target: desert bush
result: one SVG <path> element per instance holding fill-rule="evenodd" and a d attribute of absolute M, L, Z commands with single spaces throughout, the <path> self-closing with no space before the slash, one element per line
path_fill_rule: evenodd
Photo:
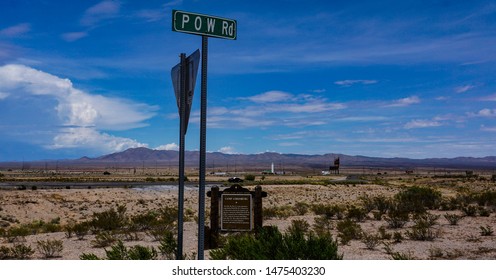
<path fill-rule="evenodd" d="M 107 259 L 110 260 L 152 260 L 157 259 L 158 254 L 154 247 L 146 247 L 139 245 L 134 246 L 129 248 L 125 247 L 122 241 L 118 239 L 117 244 L 112 246 L 110 250 L 105 250 Z"/>
<path fill-rule="evenodd" d="M 12 247 L 0 246 L 0 260 L 6 260 L 10 259 L 17 260 L 22 260 L 29 259 L 30 257 L 34 252 L 30 246 L 25 244 L 17 243 Z"/>
<path fill-rule="evenodd" d="M 327 216 L 319 216 L 314 218 L 313 229 L 313 230 L 318 236 L 328 234 L 330 234 L 330 232 L 333 228 L 333 224 L 331 219 L 326 217 Z"/>
<path fill-rule="evenodd" d="M 83 240 L 88 233 L 90 228 L 90 223 L 86 221 L 85 221 L 78 223 L 74 224 L 71 228 L 72 232 L 75 234 L 78 239 L 79 240 Z"/>
<path fill-rule="evenodd" d="M 468 204 L 470 205 L 463 205 L 461 209 L 463 211 L 466 216 L 472 217 L 476 216 L 478 209 L 475 205 L 474 205 Z"/>
<path fill-rule="evenodd" d="M 397 231 L 393 233 L 393 239 L 394 243 L 401 243 L 403 240 L 404 239 L 402 233 L 398 231 Z"/>
<path fill-rule="evenodd" d="M 101 230 L 108 231 L 116 230 L 120 229 L 125 226 L 127 222 L 126 207 L 122 205 L 118 205 L 116 209 L 112 208 L 108 210 L 101 212 L 97 213 L 93 213 L 92 221 L 91 219 L 90 224 L 92 228 L 96 233 Z"/>
<path fill-rule="evenodd" d="M 473 195 L 473 199 L 476 201 L 479 206 L 496 206 L 496 191 L 483 191 L 485 192 L 478 193 Z"/>
<path fill-rule="evenodd" d="M 410 212 L 419 213 L 424 213 L 428 209 L 437 209 L 442 201 L 442 197 L 440 192 L 431 188 L 423 187 L 417 187 L 413 186 L 401 191 L 397 194 L 396 194 L 394 198 L 398 204 L 399 204 L 406 210 Z"/>
<path fill-rule="evenodd" d="M 387 254 L 390 255 L 392 260 L 414 260 L 415 258 L 412 252 L 409 251 L 404 253 L 393 251 L 393 250 L 390 246 L 390 244 L 384 243 L 384 249 Z"/>
<path fill-rule="evenodd" d="M 294 210 L 296 213 L 296 214 L 301 216 L 305 215 L 310 207 L 310 205 L 304 202 L 296 202 L 295 207 L 294 205 Z"/>
<path fill-rule="evenodd" d="M 11 227 L 6 231 L 5 236 L 8 242 L 12 243 L 17 242 L 23 242 L 25 241 L 25 237 L 31 234 L 32 232 L 29 228 L 24 225 L 20 225 L 20 226 Z"/>
<path fill-rule="evenodd" d="M 262 227 L 256 235 L 250 234 L 234 235 L 227 238 L 226 243 L 223 248 L 211 250 L 210 257 L 215 260 L 229 259 L 234 260 L 270 260 L 317 259 L 323 260 L 326 259 L 342 259 L 342 255 L 339 255 L 337 251 L 338 247 L 337 244 L 330 235 L 317 236 L 310 232 L 307 236 L 296 232 L 283 234 L 275 227 Z"/>
<path fill-rule="evenodd" d="M 161 255 L 166 259 L 171 259 L 169 260 L 175 259 L 176 255 L 177 247 L 177 242 L 175 237 L 172 231 L 169 231 L 163 234 L 161 241 L 160 239 L 160 244 L 158 248 Z"/>
<path fill-rule="evenodd" d="M 432 227 L 437 224 L 437 221 L 439 217 L 438 215 L 434 215 L 427 213 L 423 213 L 425 214 L 417 215 L 414 219 L 414 224 L 411 231 L 410 230 L 406 231 L 406 235 L 412 240 L 425 241 L 431 241 L 439 236 L 439 230 Z"/>
<path fill-rule="evenodd" d="M 451 224 L 449 225 L 457 225 L 458 223 L 463 217 L 462 215 L 452 214 L 447 213 L 447 214 L 444 215 L 445 219 Z"/>
<path fill-rule="evenodd" d="M 386 227 L 384 226 L 380 226 L 378 230 L 378 234 L 381 240 L 387 240 L 391 239 L 392 235 L 386 231 Z"/>
<path fill-rule="evenodd" d="M 488 225 L 487 226 L 483 227 L 485 226 L 480 226 L 480 232 L 481 236 L 492 236 L 494 232 L 493 231 L 492 227 Z"/>
<path fill-rule="evenodd" d="M 95 255 L 96 254 L 91 253 L 83 253 L 83 254 L 79 256 L 80 260 L 102 260 Z"/>
<path fill-rule="evenodd" d="M 255 175 L 251 174 L 247 174 L 244 176 L 244 180 L 247 181 L 255 181 L 256 178 Z"/>
<path fill-rule="evenodd" d="M 148 230 L 154 227 L 158 222 L 158 215 L 159 214 L 154 211 L 148 211 L 148 212 L 131 217 L 131 221 L 130 225 L 133 230 L 139 231 L 143 231 Z"/>
<path fill-rule="evenodd" d="M 91 242 L 92 246 L 99 248 L 102 248 L 107 247 L 111 245 L 117 241 L 117 238 L 110 232 L 100 232 L 95 235 L 95 240 L 94 240 Z"/>
<path fill-rule="evenodd" d="M 385 220 L 388 224 L 390 228 L 402 228 L 409 220 L 409 212 L 407 209 L 403 208 L 400 204 L 396 203 L 388 210 L 387 214 L 384 218 Z"/>
<path fill-rule="evenodd" d="M 288 205 L 283 205 L 281 206 L 275 206 L 264 208 L 263 209 L 263 215 L 264 217 L 269 219 L 271 218 L 286 219 L 291 216 L 293 215 L 293 208 Z"/>
<path fill-rule="evenodd" d="M 356 222 L 349 219 L 345 219 L 343 220 L 338 222 L 336 227 L 338 231 L 338 236 L 342 245 L 346 245 L 347 244 L 352 240 L 357 240 L 361 238 L 362 230 L 359 224 L 356 223 Z"/>
<path fill-rule="evenodd" d="M 376 234 L 368 234 L 364 232 L 365 233 L 362 233 L 361 241 L 363 242 L 368 250 L 374 250 L 380 243 L 381 238 L 380 235 Z"/>
<path fill-rule="evenodd" d="M 37 248 L 40 253 L 45 257 L 43 258 L 52 258 L 60 256 L 61 251 L 62 253 L 63 247 L 63 242 L 60 240 L 49 240 L 51 239 L 43 241 L 38 241 L 37 244 Z"/>
<path fill-rule="evenodd" d="M 354 205 L 352 205 L 348 207 L 346 214 L 346 218 L 358 222 L 362 222 L 365 220 L 367 213 L 367 212 L 364 208 L 358 207 Z"/>

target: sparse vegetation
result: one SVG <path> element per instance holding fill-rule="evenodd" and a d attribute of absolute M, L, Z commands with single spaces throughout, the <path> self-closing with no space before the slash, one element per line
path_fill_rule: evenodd
<path fill-rule="evenodd" d="M 448 214 L 448 213 L 444 215 L 445 219 L 451 224 L 449 225 L 457 225 L 458 223 L 463 217 L 462 215 L 452 214 Z"/>
<path fill-rule="evenodd" d="M 53 240 L 47 239 L 49 240 L 42 241 L 38 241 L 37 244 L 37 248 L 40 253 L 45 257 L 43 258 L 52 258 L 60 256 L 61 253 L 63 249 L 63 242 L 60 240 Z"/>

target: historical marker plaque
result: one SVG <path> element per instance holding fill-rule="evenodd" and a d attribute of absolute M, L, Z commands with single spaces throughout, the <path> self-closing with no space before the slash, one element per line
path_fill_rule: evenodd
<path fill-rule="evenodd" d="M 253 217 L 252 210 L 252 195 L 248 193 L 249 194 L 237 194 L 223 193 L 221 196 L 221 230 L 226 231 L 252 231 L 252 221 Z"/>

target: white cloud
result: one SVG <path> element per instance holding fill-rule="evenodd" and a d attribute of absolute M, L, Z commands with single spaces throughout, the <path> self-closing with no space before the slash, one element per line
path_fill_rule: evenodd
<path fill-rule="evenodd" d="M 22 23 L 16 25 L 5 28 L 1 30 L 0 31 L 0 36 L 13 37 L 19 36 L 24 34 L 30 31 L 31 27 L 29 23 Z"/>
<path fill-rule="evenodd" d="M 70 42 L 76 41 L 89 35 L 88 34 L 87 32 L 71 32 L 69 33 L 65 33 L 60 36 L 65 40 L 65 41 Z"/>
<path fill-rule="evenodd" d="M 256 103 L 268 103 L 275 102 L 288 101 L 292 99 L 293 95 L 289 93 L 281 91 L 270 91 L 257 95 L 241 99 L 246 99 Z"/>
<path fill-rule="evenodd" d="M 225 154 L 235 154 L 235 151 L 233 147 L 229 146 L 226 146 L 221 148 L 217 151 Z"/>
<path fill-rule="evenodd" d="M 0 92 L 0 100 L 6 99 L 10 94 L 5 92 Z"/>
<path fill-rule="evenodd" d="M 100 130 L 124 130 L 146 126 L 145 121 L 153 116 L 156 107 L 143 104 L 136 104 L 124 99 L 106 97 L 101 95 L 90 94 L 75 88 L 70 80 L 61 78 L 23 65 L 8 65 L 0 67 L 0 90 L 9 94 L 5 98 L 12 96 L 20 97 L 33 95 L 50 100 L 55 100 L 57 104 L 52 110 L 56 112 L 60 122 L 52 125 L 64 127 L 56 132 L 52 144 L 46 146 L 52 148 L 62 148 L 87 147 L 101 151 L 113 152 L 124 148 L 145 146 L 134 140 L 110 135 L 105 133 L 101 133 Z"/>
<path fill-rule="evenodd" d="M 492 126 L 494 127 L 487 127 L 483 125 L 481 125 L 481 131 L 492 132 L 496 132 L 496 127 Z"/>
<path fill-rule="evenodd" d="M 87 9 L 84 14 L 80 21 L 83 26 L 92 26 L 98 23 L 103 20 L 114 18 L 119 13 L 120 7 L 120 3 L 117 1 L 105 0 Z"/>
<path fill-rule="evenodd" d="M 339 81 L 335 81 L 334 84 L 346 87 L 352 86 L 358 84 L 364 85 L 375 84 L 379 81 L 376 80 L 343 80 Z"/>
<path fill-rule="evenodd" d="M 84 147 L 84 148 L 108 153 L 111 152 L 119 152 L 130 148 L 147 147 L 147 144 L 144 144 L 132 139 L 113 136 L 106 133 L 101 133 L 92 128 L 76 127 L 77 128 L 72 127 L 70 128 L 62 129 L 58 135 L 54 137 L 54 142 L 52 145 L 48 145 L 47 148 L 53 149 L 70 148 L 79 148 Z"/>
<path fill-rule="evenodd" d="M 496 94 L 492 94 L 494 95 L 491 95 L 484 97 L 479 100 L 483 101 L 496 101 Z"/>
<path fill-rule="evenodd" d="M 175 143 L 170 143 L 168 144 L 162 145 L 155 148 L 155 150 L 167 150 L 178 151 L 179 149 L 179 145 Z"/>
<path fill-rule="evenodd" d="M 464 86 L 460 86 L 455 88 L 455 92 L 458 93 L 464 93 L 476 87 L 472 85 L 466 85 Z"/>
<path fill-rule="evenodd" d="M 417 96 L 412 96 L 408 97 L 396 100 L 392 103 L 388 105 L 385 106 L 387 107 L 404 107 L 409 106 L 415 104 L 417 104 L 421 102 L 420 98 Z"/>
<path fill-rule="evenodd" d="M 496 117 L 496 110 L 494 109 L 488 109 L 486 108 L 479 111 L 479 112 L 475 114 L 475 116 L 484 117 Z"/>
<path fill-rule="evenodd" d="M 437 127 L 442 125 L 440 122 L 431 120 L 413 120 L 404 125 L 405 130 L 406 129 L 423 128 L 433 127 Z"/>

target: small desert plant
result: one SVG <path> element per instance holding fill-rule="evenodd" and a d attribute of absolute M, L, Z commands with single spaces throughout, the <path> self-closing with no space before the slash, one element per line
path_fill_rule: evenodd
<path fill-rule="evenodd" d="M 328 234 L 330 234 L 330 232 L 333 228 L 333 224 L 331 219 L 326 217 L 327 216 L 319 216 L 314 218 L 313 230 L 318 236 Z"/>
<path fill-rule="evenodd" d="M 247 174 L 244 176 L 244 180 L 247 181 L 255 181 L 255 177 L 256 179 L 255 175 L 251 174 Z"/>
<path fill-rule="evenodd" d="M 386 231 L 386 227 L 384 226 L 380 226 L 378 230 L 378 234 L 380 238 L 380 239 L 384 240 L 388 240 L 391 239 L 392 235 Z"/>
<path fill-rule="evenodd" d="M 474 205 L 469 205 L 471 204 L 462 206 L 461 210 L 465 213 L 466 216 L 472 217 L 476 216 L 478 208 Z"/>
<path fill-rule="evenodd" d="M 390 255 L 392 260 L 411 260 L 415 259 L 415 258 L 412 252 L 409 251 L 404 253 L 398 252 L 394 252 L 389 243 L 384 243 L 384 249 L 387 254 Z"/>
<path fill-rule="evenodd" d="M 14 246 L 12 247 L 1 246 L 0 249 L 0 260 L 14 259 L 15 260 L 22 260 L 29 259 L 30 257 L 34 252 L 30 246 L 19 243 L 18 244 L 14 244 Z"/>
<path fill-rule="evenodd" d="M 433 215 L 428 213 L 424 213 L 426 214 L 419 215 L 414 218 L 414 225 L 411 231 L 406 231 L 406 235 L 412 240 L 425 241 L 431 241 L 439 236 L 439 231 L 432 227 L 437 224 L 438 215 Z"/>
<path fill-rule="evenodd" d="M 362 237 L 361 239 L 364 244 L 365 244 L 366 248 L 370 250 L 374 250 L 380 243 L 380 241 L 381 237 L 377 234 L 372 234 L 362 233 Z"/>
<path fill-rule="evenodd" d="M 62 253 L 63 247 L 63 242 L 60 240 L 46 240 L 44 241 L 38 241 L 37 244 L 37 248 L 40 253 L 46 258 L 52 258 L 60 256 L 61 251 Z"/>
<path fill-rule="evenodd" d="M 310 224 L 306 221 L 301 219 L 298 219 L 296 220 L 291 221 L 291 224 L 287 231 L 288 231 L 289 234 L 298 235 L 305 235 L 309 233 Z"/>
<path fill-rule="evenodd" d="M 31 230 L 27 227 L 23 225 L 19 226 L 9 228 L 4 236 L 6 237 L 8 242 L 12 243 L 17 242 L 21 242 L 25 241 L 25 237 L 31 234 Z"/>
<path fill-rule="evenodd" d="M 100 232 L 95 235 L 95 241 L 94 239 L 91 243 L 94 247 L 101 248 L 107 247 L 111 245 L 117 241 L 116 237 L 110 232 Z"/>
<path fill-rule="evenodd" d="M 339 221 L 337 224 L 338 236 L 342 245 L 344 245 L 348 244 L 351 240 L 355 239 L 359 239 L 361 238 L 362 230 L 359 224 L 356 223 L 356 222 L 349 219 L 344 219 L 346 220 Z"/>
<path fill-rule="evenodd" d="M 492 236 L 494 232 L 493 231 L 492 227 L 488 225 L 487 226 L 483 227 L 485 226 L 480 226 L 480 232 L 481 236 Z"/>
<path fill-rule="evenodd" d="M 409 220 L 409 212 L 399 204 L 394 204 L 388 211 L 386 216 L 384 218 L 388 224 L 390 228 L 395 228 L 393 229 L 402 228 Z"/>
<path fill-rule="evenodd" d="M 77 223 L 72 226 L 72 231 L 76 236 L 78 239 L 79 240 L 83 240 L 84 238 L 88 233 L 90 226 L 91 225 L 87 222 L 79 222 L 81 223 Z"/>
<path fill-rule="evenodd" d="M 160 246 L 158 247 L 159 251 L 164 258 L 169 259 L 175 259 L 176 255 L 177 247 L 177 242 L 172 231 L 167 231 L 169 232 L 165 232 L 161 240 L 160 241 Z"/>
<path fill-rule="evenodd" d="M 478 209 L 479 216 L 484 217 L 488 217 L 490 216 L 490 212 L 487 208 L 480 206 Z"/>
<path fill-rule="evenodd" d="M 463 217 L 462 215 L 452 214 L 448 214 L 448 213 L 444 215 L 445 219 L 451 224 L 449 225 L 457 225 L 458 223 Z"/>
<path fill-rule="evenodd" d="M 109 210 L 98 213 L 93 213 L 93 217 L 90 223 L 91 226 L 95 232 L 102 230 L 106 231 L 110 231 L 120 229 L 127 223 L 126 208 L 125 206 L 119 205 L 116 210 L 113 208 L 109 209 Z"/>
<path fill-rule="evenodd" d="M 95 255 L 96 254 L 91 253 L 83 253 L 83 254 L 79 256 L 80 260 L 102 260 Z"/>
<path fill-rule="evenodd" d="M 366 210 L 363 208 L 357 207 L 353 205 L 348 207 L 346 215 L 346 218 L 349 219 L 353 220 L 357 222 L 362 222 L 364 221 L 367 214 Z"/>
<path fill-rule="evenodd" d="M 110 250 L 105 250 L 107 259 L 112 260 L 150 260 L 157 259 L 158 254 L 155 248 L 151 247 L 151 248 L 138 245 L 128 248 L 126 248 L 121 240 L 118 240 L 116 245 L 113 245 Z"/>
<path fill-rule="evenodd" d="M 294 209 L 297 214 L 298 215 L 302 216 L 306 214 L 307 213 L 310 206 L 307 203 L 303 202 L 297 202 L 294 207 Z"/>

